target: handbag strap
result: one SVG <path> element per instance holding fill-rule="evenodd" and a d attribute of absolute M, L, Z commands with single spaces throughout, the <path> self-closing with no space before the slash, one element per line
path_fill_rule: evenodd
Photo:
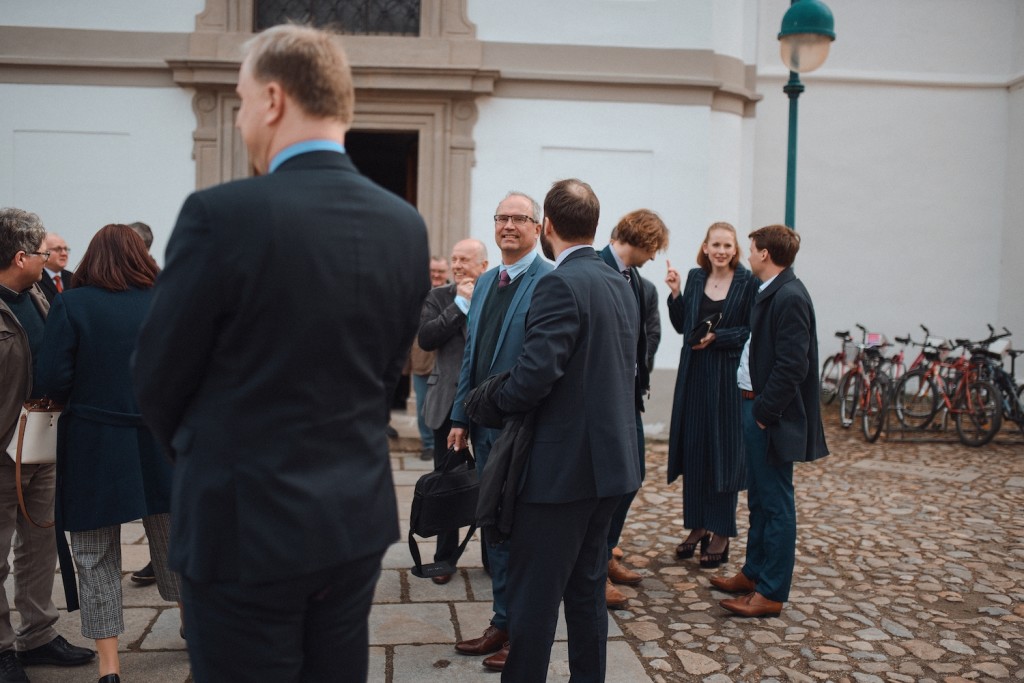
<path fill-rule="evenodd" d="M 449 560 L 422 565 L 421 556 L 413 533 L 410 529 L 408 537 L 410 552 L 414 561 L 414 567 L 410 570 L 413 575 L 422 578 L 428 578 L 453 574 L 456 570 L 456 562 L 460 559 L 477 528 L 475 522 L 469 528 L 463 540 Z"/>
<path fill-rule="evenodd" d="M 24 439 L 27 426 L 28 414 L 22 414 L 19 420 L 19 424 L 15 464 L 16 490 L 19 507 L 24 517 L 33 525 L 39 528 L 51 528 L 55 526 L 55 520 L 47 523 L 40 524 L 34 521 L 28 511 L 25 503 L 22 482 L 22 452 Z"/>

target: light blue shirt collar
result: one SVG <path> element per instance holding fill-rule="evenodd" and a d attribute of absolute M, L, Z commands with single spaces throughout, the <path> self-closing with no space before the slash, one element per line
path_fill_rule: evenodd
<path fill-rule="evenodd" d="M 503 270 L 508 270 L 510 281 L 514 280 L 524 273 L 532 264 L 537 255 L 537 251 L 532 251 L 524 256 L 518 261 L 508 266 L 501 264 L 499 266 L 499 273 Z"/>
<path fill-rule="evenodd" d="M 561 252 L 555 262 L 555 268 L 557 268 L 566 258 L 570 254 L 583 248 L 592 247 L 592 245 L 588 244 L 579 244 L 570 247 Z"/>
<path fill-rule="evenodd" d="M 345 149 L 343 145 L 334 140 L 320 139 L 312 139 L 293 144 L 283 149 L 275 155 L 270 164 L 268 173 L 272 173 L 282 164 L 286 161 L 296 156 L 313 151 L 331 151 L 339 153 L 345 153 Z"/>

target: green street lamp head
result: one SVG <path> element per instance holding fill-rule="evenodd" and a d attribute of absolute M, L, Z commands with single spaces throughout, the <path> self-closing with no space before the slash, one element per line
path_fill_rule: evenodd
<path fill-rule="evenodd" d="M 835 40 L 834 21 L 831 10 L 823 3 L 818 0 L 795 0 L 783 17 L 781 29 L 778 36 L 782 61 L 792 72 L 805 73 L 818 69 L 825 61 L 828 55 L 831 42 Z"/>

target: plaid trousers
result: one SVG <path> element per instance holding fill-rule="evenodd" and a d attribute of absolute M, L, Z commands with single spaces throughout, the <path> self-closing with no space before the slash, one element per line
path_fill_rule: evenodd
<path fill-rule="evenodd" d="M 81 616 L 81 629 L 83 637 L 97 639 L 119 636 L 124 631 L 121 564 L 120 525 L 98 529 L 71 533 L 71 546 L 78 572 Z M 166 566 L 170 521 L 169 513 L 145 516 L 142 521 L 149 541 L 151 556 L 159 593 L 165 601 L 180 602 L 180 578 Z"/>

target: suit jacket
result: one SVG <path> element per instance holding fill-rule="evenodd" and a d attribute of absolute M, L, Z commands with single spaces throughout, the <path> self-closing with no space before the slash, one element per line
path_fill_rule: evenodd
<path fill-rule="evenodd" d="M 437 351 L 433 369 L 428 381 L 429 390 L 423 405 L 424 421 L 433 430 L 440 429 L 449 417 L 456 393 L 466 339 L 466 316 L 455 303 L 457 284 L 452 284 L 432 289 L 427 295 L 421 312 L 418 338 L 420 346 L 427 351 Z"/>
<path fill-rule="evenodd" d="M 33 359 L 28 335 L 15 314 L 0 298 L 0 377 L 4 378 L 0 386 L 0 457 L 6 457 L 6 450 L 16 433 L 22 405 L 33 395 Z M 39 287 L 35 285 L 28 292 L 29 297 L 44 320 L 48 313 L 49 305 Z"/>
<path fill-rule="evenodd" d="M 644 332 L 646 336 L 646 368 L 649 376 L 654 370 L 654 358 L 662 337 L 660 312 L 658 306 L 658 296 L 656 287 L 654 283 L 641 276 L 640 278 L 643 290 L 644 322 Z M 650 391 L 649 381 L 645 390 Z"/>
<path fill-rule="evenodd" d="M 809 292 L 788 267 L 763 291 L 756 296 L 751 317 L 751 341 L 749 361 L 752 388 L 756 396 L 753 406 L 753 414 L 758 421 L 767 427 L 769 458 L 776 462 L 811 461 L 828 455 L 820 413 L 820 398 L 818 350 L 815 314 Z"/>
<path fill-rule="evenodd" d="M 381 552 L 400 535 L 385 432 L 387 407 L 408 354 L 429 284 L 427 236 L 424 223 L 413 207 L 360 175 L 346 154 L 312 151 L 287 160 L 273 174 L 232 182 L 193 193 L 185 202 L 167 248 L 166 266 L 156 285 L 152 307 L 140 335 L 135 362 L 135 382 L 143 415 L 160 443 L 175 460 L 170 547 L 170 565 L 192 580 L 252 583 L 286 580 Z"/>
<path fill-rule="evenodd" d="M 56 517 L 59 530 L 76 531 L 99 529 L 170 510 L 171 464 L 159 451 L 151 434 L 142 421 L 131 380 L 129 363 L 143 319 L 151 301 L 152 289 L 113 292 L 93 287 L 82 287 L 66 291 L 54 304 L 47 319 L 45 336 L 36 367 L 36 391 L 65 406 L 58 425 Z"/>
<path fill-rule="evenodd" d="M 39 285 L 47 301 L 52 304 L 54 298 L 58 293 L 55 283 L 44 267 Z M 74 273 L 65 269 L 60 272 L 63 288 L 65 291 L 71 288 L 71 284 Z"/>
<path fill-rule="evenodd" d="M 522 352 L 497 397 L 496 403 L 504 413 L 523 413 L 537 408 L 534 439 L 518 499 L 530 503 L 565 503 L 588 498 L 617 496 L 638 490 L 641 480 L 636 430 L 635 395 L 635 364 L 639 325 L 636 298 L 621 274 L 606 266 L 591 247 L 571 252 L 557 268 L 539 281 L 532 297 Z"/>
<path fill-rule="evenodd" d="M 637 267 L 629 267 L 630 277 L 629 285 L 637 305 L 638 315 L 635 326 L 639 331 L 635 357 L 636 361 L 635 386 L 635 405 L 637 410 L 643 411 L 643 395 L 650 387 L 650 375 L 648 367 L 647 336 L 646 332 L 647 310 L 646 298 L 643 289 L 642 280 Z M 610 243 L 599 252 L 599 257 L 622 277 L 612 251 Z"/>
<path fill-rule="evenodd" d="M 525 338 L 525 321 L 536 284 L 544 276 L 552 271 L 553 265 L 538 254 L 525 272 L 503 321 L 498 341 L 491 362 L 488 377 L 502 372 L 511 368 L 518 358 Z M 470 421 L 465 412 L 465 401 L 469 391 L 481 383 L 486 377 L 472 377 L 475 364 L 479 317 L 477 313 L 485 303 L 492 284 L 498 275 L 500 268 L 496 267 L 482 274 L 476 284 L 470 308 L 467 330 L 467 340 L 459 377 L 459 383 L 451 415 L 453 423 L 468 425 Z"/>

